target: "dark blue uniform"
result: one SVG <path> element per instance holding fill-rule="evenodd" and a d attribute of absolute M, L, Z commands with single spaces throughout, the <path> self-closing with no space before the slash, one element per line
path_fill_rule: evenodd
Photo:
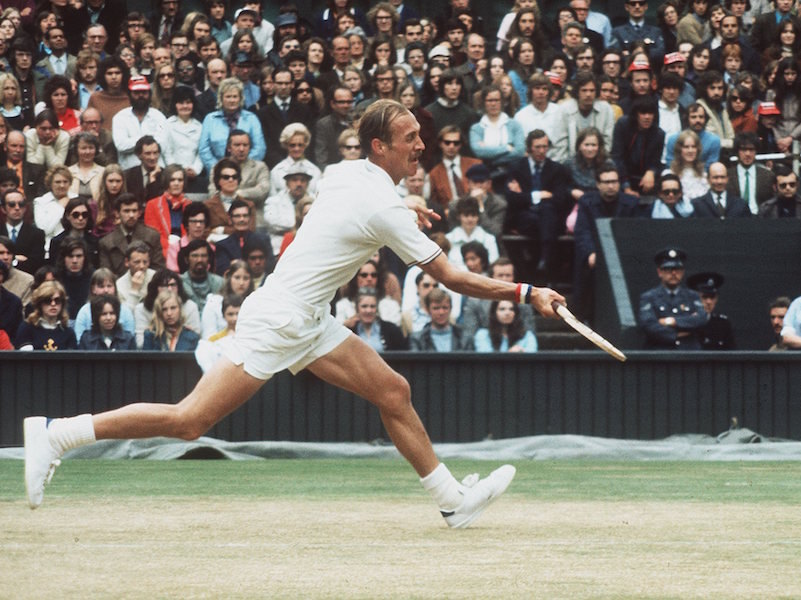
<path fill-rule="evenodd" d="M 698 334 L 707 323 L 708 317 L 703 307 L 699 294 L 682 286 L 678 287 L 673 294 L 661 285 L 642 294 L 640 298 L 639 315 L 639 322 L 646 334 L 646 347 L 650 349 L 668 349 L 701 350 L 701 345 Z M 675 317 L 676 327 L 660 325 L 659 320 L 665 317 Z M 679 332 L 691 332 L 689 336 L 678 337 Z"/>

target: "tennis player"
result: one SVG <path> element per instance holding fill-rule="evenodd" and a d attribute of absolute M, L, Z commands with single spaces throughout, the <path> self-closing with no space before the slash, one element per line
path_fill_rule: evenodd
<path fill-rule="evenodd" d="M 501 466 L 484 479 L 469 475 L 460 484 L 436 456 L 427 433 L 412 404 L 408 382 L 388 366 L 376 351 L 334 319 L 328 306 L 335 293 L 381 247 L 387 245 L 409 265 L 415 264 L 452 290 L 477 297 L 530 303 L 543 315 L 553 317 L 552 301 L 565 302 L 563 297 L 551 289 L 496 280 L 453 268 L 438 246 L 419 231 L 418 222 L 429 225 L 433 212 L 423 207 L 407 207 L 394 190 L 400 179 L 416 172 L 424 145 L 419 135 L 420 126 L 410 112 L 397 102 L 382 99 L 368 107 L 359 124 L 359 139 L 369 158 L 352 162 L 322 182 L 317 197 L 295 239 L 263 286 L 249 296 L 241 308 L 234 344 L 179 404 L 136 403 L 96 415 L 86 414 L 68 418 L 28 417 L 24 422 L 26 491 L 31 509 L 42 503 L 45 488 L 65 451 L 103 439 L 124 439 L 163 436 L 194 440 L 249 399 L 274 374 L 288 368 L 293 374 L 306 368 L 325 381 L 359 395 L 377 406 L 383 423 L 398 450 L 414 468 L 450 527 L 466 527 L 508 487 L 516 471 L 512 465 Z"/>

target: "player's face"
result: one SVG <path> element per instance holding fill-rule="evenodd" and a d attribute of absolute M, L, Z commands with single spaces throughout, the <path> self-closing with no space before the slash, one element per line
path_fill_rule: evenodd
<path fill-rule="evenodd" d="M 392 135 L 390 145 L 384 145 L 387 171 L 397 185 L 405 176 L 414 175 L 417 171 L 420 157 L 425 147 L 419 134 L 420 126 L 411 114 L 406 113 L 396 119 L 391 127 Z"/>

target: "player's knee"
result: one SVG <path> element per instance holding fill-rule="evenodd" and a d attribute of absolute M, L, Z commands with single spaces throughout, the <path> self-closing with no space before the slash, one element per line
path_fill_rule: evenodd
<path fill-rule="evenodd" d="M 174 437 L 189 441 L 197 439 L 209 430 L 214 425 L 202 416 L 195 411 L 189 411 L 178 405 L 175 410 L 173 432 Z"/>
<path fill-rule="evenodd" d="M 398 375 L 383 387 L 382 394 L 382 410 L 399 413 L 405 411 L 411 406 L 411 392 L 410 387 L 406 379 Z"/>

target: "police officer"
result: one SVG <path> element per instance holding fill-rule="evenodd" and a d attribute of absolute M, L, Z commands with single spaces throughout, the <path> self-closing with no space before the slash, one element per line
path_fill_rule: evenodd
<path fill-rule="evenodd" d="M 659 252 L 655 257 L 660 285 L 643 293 L 640 298 L 639 315 L 640 324 L 646 335 L 646 347 L 650 349 L 670 349 L 697 350 L 701 349 L 698 333 L 706 325 L 708 317 L 698 293 L 688 289 L 681 284 L 685 273 L 684 264 L 687 257 L 685 252 L 677 248 L 668 248 Z"/>
<path fill-rule="evenodd" d="M 735 350 L 735 342 L 731 322 L 725 314 L 720 313 L 715 310 L 719 299 L 719 290 L 724 281 L 724 277 L 719 273 L 711 272 L 702 272 L 687 278 L 688 287 L 696 291 L 700 294 L 705 311 L 709 316 L 708 323 L 700 330 L 700 341 L 703 350 Z"/>

